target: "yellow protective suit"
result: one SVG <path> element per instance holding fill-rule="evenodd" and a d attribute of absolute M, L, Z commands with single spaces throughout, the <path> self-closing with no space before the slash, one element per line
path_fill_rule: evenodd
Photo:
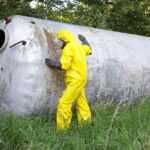
<path fill-rule="evenodd" d="M 81 124 L 91 118 L 91 114 L 90 109 L 85 96 L 85 86 L 87 82 L 87 72 L 86 55 L 90 55 L 91 51 L 90 47 L 86 45 L 81 45 L 75 37 L 71 32 L 67 30 L 63 30 L 58 34 L 58 38 L 65 41 L 66 43 L 65 47 L 64 47 L 60 61 L 61 63 L 61 68 L 66 71 L 65 76 L 66 90 L 64 91 L 62 96 L 59 101 L 57 112 L 57 124 L 58 130 L 63 130 L 69 127 L 71 121 L 72 115 L 71 107 L 72 109 L 72 104 L 75 100 L 75 107 L 77 111 L 78 122 Z"/>

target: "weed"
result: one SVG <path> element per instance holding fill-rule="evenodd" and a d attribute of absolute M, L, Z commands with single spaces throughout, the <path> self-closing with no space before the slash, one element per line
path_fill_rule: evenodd
<path fill-rule="evenodd" d="M 120 107 L 120 104 L 116 107 L 112 105 L 96 105 L 91 108 L 92 114 L 92 118 L 91 122 L 88 122 L 81 127 L 79 126 L 75 115 L 73 116 L 71 124 L 70 129 L 63 133 L 57 132 L 56 123 L 56 119 L 55 115 L 47 116 L 29 116 L 26 118 L 17 117 L 13 115 L 11 115 L 7 118 L 2 117 L 0 123 L 0 150 L 71 150 L 100 150 L 104 149 L 111 150 L 150 150 L 150 99 L 144 99 L 141 104 L 132 105 L 129 107 Z"/>

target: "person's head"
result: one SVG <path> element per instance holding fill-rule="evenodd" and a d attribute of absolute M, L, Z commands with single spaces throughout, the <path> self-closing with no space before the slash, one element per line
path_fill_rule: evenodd
<path fill-rule="evenodd" d="M 75 44 L 76 43 L 78 42 L 74 35 L 72 34 L 73 33 L 68 30 L 63 30 L 61 31 L 60 31 L 58 35 L 58 39 L 62 40 L 64 43 L 63 42 L 62 47 L 63 49 L 65 45 L 71 42 Z"/>
<path fill-rule="evenodd" d="M 64 48 L 66 44 L 65 41 L 64 41 L 60 39 L 60 48 L 63 49 Z"/>

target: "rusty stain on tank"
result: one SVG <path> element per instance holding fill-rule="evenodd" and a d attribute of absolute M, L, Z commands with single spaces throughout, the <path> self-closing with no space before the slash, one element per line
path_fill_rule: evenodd
<path fill-rule="evenodd" d="M 57 42 L 57 32 L 56 34 L 52 33 L 50 33 L 46 30 L 48 29 L 43 28 L 43 30 L 45 34 L 47 39 L 48 49 L 49 55 L 52 57 L 50 58 L 56 60 L 54 61 L 59 61 L 61 56 L 62 51 L 58 45 L 57 44 L 58 40 Z"/>
<path fill-rule="evenodd" d="M 30 21 L 31 24 L 37 24 L 33 21 Z"/>
<path fill-rule="evenodd" d="M 89 31 L 91 31 L 93 33 L 97 33 L 94 29 L 90 28 L 89 27 Z"/>
<path fill-rule="evenodd" d="M 10 23 L 11 23 L 13 19 L 15 16 L 7 17 L 5 15 L 4 19 L 6 22 L 5 27 Z"/>
<path fill-rule="evenodd" d="M 65 87 L 64 80 L 64 71 L 57 70 L 53 68 L 49 67 L 47 69 L 46 78 L 48 82 L 47 81 L 47 86 L 50 91 L 50 92 L 54 91 L 56 96 L 60 95 L 60 90 Z M 54 60 L 55 61 L 60 61 L 60 59 L 62 51 L 59 47 L 57 43 L 58 42 L 56 38 L 57 38 L 57 34 L 51 33 L 48 32 L 47 29 L 43 28 L 43 30 L 45 34 L 47 40 L 48 50 L 49 55 L 50 59 Z M 54 90 L 55 88 L 55 92 Z"/>
<path fill-rule="evenodd" d="M 6 85 L 7 84 L 3 83 L 0 90 L 2 94 L 4 94 L 6 89 Z"/>
<path fill-rule="evenodd" d="M 5 70 L 3 69 L 5 68 L 1 67 L 1 71 Z"/>
<path fill-rule="evenodd" d="M 41 32 L 40 28 L 35 25 L 34 24 L 35 29 L 35 33 L 34 33 L 36 38 L 38 39 L 38 43 L 40 44 L 41 48 L 44 48 L 44 41 L 43 36 Z"/>
<path fill-rule="evenodd" d="M 136 74 L 131 74 L 133 73 L 127 75 L 127 79 L 130 80 L 134 81 L 138 80 L 138 79 L 140 75 Z"/>
<path fill-rule="evenodd" d="M 12 75 L 10 71 L 9 76 L 9 81 L 11 84 L 12 79 Z"/>
<path fill-rule="evenodd" d="M 26 50 L 25 46 L 23 46 L 23 47 L 22 51 L 23 49 L 23 54 L 25 54 Z"/>
<path fill-rule="evenodd" d="M 33 44 L 34 40 L 33 39 L 29 41 L 29 44 L 32 48 L 33 46 Z"/>
<path fill-rule="evenodd" d="M 119 60 L 110 58 L 107 60 L 113 63 L 118 63 L 118 61 Z"/>

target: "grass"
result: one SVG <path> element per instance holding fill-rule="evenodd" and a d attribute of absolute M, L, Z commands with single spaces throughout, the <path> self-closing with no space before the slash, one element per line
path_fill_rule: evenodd
<path fill-rule="evenodd" d="M 0 122 L 0 150 L 107 150 L 150 150 L 150 98 L 144 102 L 140 104 L 121 107 L 120 109 L 120 104 L 116 107 L 112 105 L 96 105 L 92 107 L 92 122 L 85 124 L 82 128 L 78 126 L 76 118 L 75 111 L 73 116 L 71 126 L 69 130 L 63 133 L 57 132 L 56 125 L 56 121 L 55 115 L 49 116 L 30 116 L 25 119 L 11 115 L 8 119 L 2 118 Z"/>

